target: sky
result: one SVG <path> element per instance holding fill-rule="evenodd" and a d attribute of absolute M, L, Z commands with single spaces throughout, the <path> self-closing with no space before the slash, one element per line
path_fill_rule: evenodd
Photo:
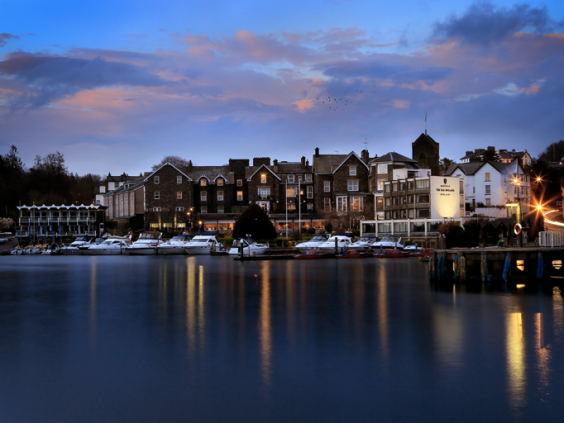
<path fill-rule="evenodd" d="M 303 156 L 311 160 L 317 146 L 322 154 L 346 154 L 368 148 L 371 158 L 393 151 L 411 157 L 411 143 L 426 130 L 440 145 L 440 155 L 456 161 L 475 148 L 527 149 L 534 158 L 550 144 L 564 138 L 564 1 L 545 2 L 412 0 L 387 2 L 361 0 L 259 1 L 252 0 L 128 1 L 0 0 L 0 154 L 6 154 L 14 144 L 28 168 L 36 157 L 57 151 L 63 153 L 70 172 L 81 174 L 137 174 L 148 170 L 166 155 L 177 155 L 198 165 L 224 165 L 232 158 L 266 157 L 297 162 Z"/>

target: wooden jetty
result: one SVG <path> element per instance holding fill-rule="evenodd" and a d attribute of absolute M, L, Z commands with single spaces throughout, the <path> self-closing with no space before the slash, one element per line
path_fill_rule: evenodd
<path fill-rule="evenodd" d="M 564 248 L 530 247 L 532 248 L 458 249 L 435 250 L 429 263 L 429 275 L 431 283 L 479 282 L 483 283 L 500 282 L 513 284 L 550 281 L 559 285 L 564 283 Z"/>

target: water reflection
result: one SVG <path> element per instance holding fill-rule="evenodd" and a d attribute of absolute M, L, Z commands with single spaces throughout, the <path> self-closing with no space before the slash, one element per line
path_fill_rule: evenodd
<path fill-rule="evenodd" d="M 271 314 L 271 310 L 270 275 L 270 261 L 263 261 L 262 263 L 260 308 L 259 315 L 259 328 L 260 350 L 262 376 L 264 384 L 268 386 L 271 382 L 272 362 L 272 337 Z"/>
<path fill-rule="evenodd" d="M 522 313 L 511 313 L 507 315 L 506 328 L 506 346 L 507 368 L 507 381 L 509 396 L 509 402 L 512 408 L 517 409 L 525 406 L 526 402 L 525 396 L 526 392 L 526 381 L 525 362 L 526 356 L 525 349 L 525 345 L 523 337 L 523 328 Z"/>
<path fill-rule="evenodd" d="M 382 359 L 385 360 L 389 357 L 388 326 L 388 308 L 387 287 L 388 283 L 385 266 L 380 266 L 378 276 L 378 300 L 377 304 L 378 324 L 379 329 L 381 346 L 380 347 Z"/>
<path fill-rule="evenodd" d="M 93 258 L 90 268 L 90 301 L 89 312 L 90 334 L 90 338 L 91 346 L 94 347 L 96 342 L 97 310 L 97 301 L 96 272 L 97 264 L 95 258 Z"/>
<path fill-rule="evenodd" d="M 537 366 L 539 370 L 539 385 L 541 389 L 547 388 L 550 383 L 550 353 L 546 346 L 544 341 L 543 314 L 541 313 L 536 313 L 534 322 L 535 332 L 535 347 L 537 355 Z"/>

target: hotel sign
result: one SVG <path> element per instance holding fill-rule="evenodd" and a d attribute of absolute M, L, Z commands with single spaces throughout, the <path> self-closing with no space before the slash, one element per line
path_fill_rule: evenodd
<path fill-rule="evenodd" d="M 451 219 L 460 218 L 460 206 L 461 202 L 460 193 L 460 183 L 458 177 L 430 176 L 430 196 L 431 218 L 436 219 L 441 219 L 446 218 Z"/>

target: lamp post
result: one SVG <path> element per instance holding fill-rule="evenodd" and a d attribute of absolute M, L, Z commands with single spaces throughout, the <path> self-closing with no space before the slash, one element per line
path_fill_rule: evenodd
<path fill-rule="evenodd" d="M 300 174 L 298 177 L 298 186 L 299 184 L 298 191 L 298 199 L 299 205 L 298 203 L 299 215 L 298 232 L 298 236 L 301 241 L 301 183 L 302 177 Z"/>

